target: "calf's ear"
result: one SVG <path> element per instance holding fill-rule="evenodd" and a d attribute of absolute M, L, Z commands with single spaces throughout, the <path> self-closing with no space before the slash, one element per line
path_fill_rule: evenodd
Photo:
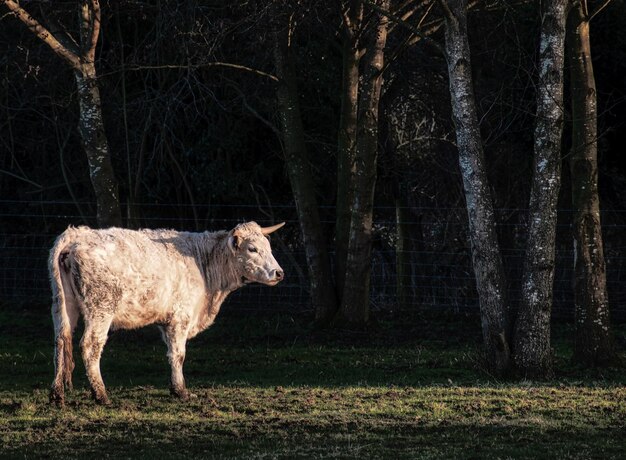
<path fill-rule="evenodd" d="M 241 241 L 241 237 L 235 232 L 231 232 L 228 239 L 228 245 L 231 250 L 231 251 L 236 252 L 239 248 Z"/>

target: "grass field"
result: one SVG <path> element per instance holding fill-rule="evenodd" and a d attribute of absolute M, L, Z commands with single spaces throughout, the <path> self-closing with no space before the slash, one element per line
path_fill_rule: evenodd
<path fill-rule="evenodd" d="M 76 348 L 75 390 L 67 395 L 67 408 L 60 410 L 48 405 L 47 394 L 52 375 L 52 332 L 47 306 L 23 308 L 0 305 L 0 456 L 7 458 L 403 458 L 599 458 L 626 458 L 626 370 L 618 368 L 601 371 L 582 371 L 568 364 L 570 326 L 561 324 L 553 331 L 558 375 L 550 382 L 505 382 L 495 380 L 481 369 L 479 319 L 470 316 L 383 316 L 370 336 L 345 333 L 310 333 L 306 317 L 286 314 L 222 314 L 214 326 L 189 344 L 185 371 L 189 387 L 199 397 L 184 403 L 171 398 L 168 391 L 168 367 L 163 343 L 155 329 L 112 334 L 106 347 L 101 368 L 113 405 L 99 408 L 91 400 Z M 626 329 L 617 330 L 617 341 L 623 350 L 626 339 Z"/>

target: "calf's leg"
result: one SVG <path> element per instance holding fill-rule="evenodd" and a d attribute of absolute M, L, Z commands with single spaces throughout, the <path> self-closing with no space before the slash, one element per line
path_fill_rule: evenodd
<path fill-rule="evenodd" d="M 63 377 L 64 373 L 64 354 L 65 342 L 61 336 L 57 336 L 55 342 L 54 356 L 55 372 L 55 376 L 50 393 L 49 399 L 51 403 L 55 403 L 59 406 L 63 406 L 65 401 L 64 385 L 64 381 Z"/>
<path fill-rule="evenodd" d="M 110 403 L 107 395 L 105 386 L 100 373 L 100 360 L 103 348 L 106 342 L 108 331 L 110 327 L 112 318 L 99 318 L 95 319 L 86 320 L 84 333 L 81 342 L 82 355 L 91 389 L 92 395 L 98 404 L 107 405 Z"/>
<path fill-rule="evenodd" d="M 187 334 L 186 328 L 179 325 L 169 325 L 166 329 L 162 330 L 162 335 L 168 349 L 167 355 L 171 368 L 171 383 L 170 390 L 171 394 L 176 396 L 183 400 L 187 400 L 195 396 L 186 389 L 183 373 L 183 364 L 185 359 Z"/>

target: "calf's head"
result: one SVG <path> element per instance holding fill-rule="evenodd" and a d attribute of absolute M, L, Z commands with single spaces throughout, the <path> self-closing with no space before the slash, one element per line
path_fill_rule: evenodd
<path fill-rule="evenodd" d="M 284 226 L 284 222 L 270 227 L 261 227 L 255 222 L 246 222 L 238 225 L 228 233 L 228 247 L 232 252 L 238 274 L 242 283 L 246 284 L 256 282 L 274 286 L 284 278 L 284 272 L 273 256 L 270 243 L 266 236 Z"/>

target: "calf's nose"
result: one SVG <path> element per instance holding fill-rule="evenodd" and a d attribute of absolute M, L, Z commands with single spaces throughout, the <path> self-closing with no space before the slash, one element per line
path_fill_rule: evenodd
<path fill-rule="evenodd" d="M 275 270 L 275 279 L 280 280 L 282 280 L 284 277 L 284 272 L 282 270 L 278 269 L 279 270 Z"/>

